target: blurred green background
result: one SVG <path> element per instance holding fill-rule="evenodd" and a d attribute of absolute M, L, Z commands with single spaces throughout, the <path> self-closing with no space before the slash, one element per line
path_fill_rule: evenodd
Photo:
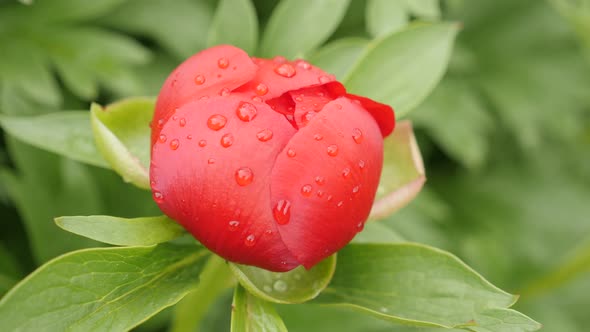
<path fill-rule="evenodd" d="M 462 24 L 445 77 L 426 100 L 406 117 L 414 122 L 429 178 L 424 190 L 412 204 L 383 222 L 410 240 L 433 245 L 455 253 L 494 284 L 521 297 L 516 309 L 543 323 L 546 331 L 586 331 L 590 323 L 590 64 L 590 0 L 525 1 L 391 0 L 399 10 L 381 15 L 397 30 L 414 21 L 453 21 Z M 156 95 L 167 74 L 184 59 L 220 38 L 209 31 L 223 31 L 231 41 L 231 30 L 240 28 L 239 22 L 225 22 L 226 29 L 212 29 L 220 2 L 213 0 L 112 0 L 90 1 L 60 0 L 23 2 L 0 0 L 0 113 L 13 115 L 40 114 L 62 110 L 87 109 L 91 100 L 105 104 L 130 95 Z M 68 160 L 30 146 L 3 134 L 0 143 L 0 296 L 40 264 L 67 251 L 101 244 L 62 231 L 52 223 L 55 216 L 101 214 L 131 217 L 158 214 L 150 194 L 123 183 L 114 173 Z M 297 305 L 278 307 L 290 331 L 392 331 L 390 324 L 349 311 Z M 374 24 L 367 13 L 372 1 L 352 0 L 340 20 L 326 21 L 326 44 L 344 37 L 375 38 Z M 203 331 L 228 330 L 231 296 L 229 291 L 210 311 L 201 325 Z M 253 1 L 261 33 L 278 1 Z M 166 330 L 169 311 L 165 311 L 138 329 L 147 331 Z M 234 42 L 256 55 L 256 39 Z M 316 49 L 299 55 L 313 60 Z M 419 330 L 401 327 L 395 331 Z"/>

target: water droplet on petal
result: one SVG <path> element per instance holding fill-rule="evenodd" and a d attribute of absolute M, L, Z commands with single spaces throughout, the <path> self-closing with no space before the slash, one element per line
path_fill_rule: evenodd
<path fill-rule="evenodd" d="M 173 122 L 174 121 L 178 120 L 178 115 L 177 117 L 176 115 L 172 117 Z M 178 110 L 177 108 L 176 110 Z"/>
<path fill-rule="evenodd" d="M 246 102 L 241 102 L 236 110 L 236 113 L 239 119 L 245 122 L 247 122 L 251 121 L 256 117 L 257 113 L 257 108 L 253 104 Z"/>
<path fill-rule="evenodd" d="M 196 85 L 201 85 L 205 83 L 205 77 L 203 75 L 199 74 L 195 76 L 194 81 Z"/>
<path fill-rule="evenodd" d="M 358 144 L 360 144 L 363 140 L 363 136 L 361 130 L 358 128 L 354 128 L 353 131 L 352 137 L 354 141 Z"/>
<path fill-rule="evenodd" d="M 255 91 L 257 95 L 262 96 L 267 94 L 268 93 L 268 89 L 267 85 L 263 83 L 259 83 L 255 88 Z"/>
<path fill-rule="evenodd" d="M 272 235 L 273 233 L 274 232 L 270 229 L 268 229 L 264 231 L 265 235 Z"/>
<path fill-rule="evenodd" d="M 158 139 L 160 143 L 165 143 L 167 139 L 166 135 L 162 134 L 160 134 Z"/>
<path fill-rule="evenodd" d="M 229 231 L 233 231 L 232 232 L 237 230 L 240 224 L 240 222 L 236 220 L 231 220 L 233 221 L 229 221 L 228 226 Z"/>
<path fill-rule="evenodd" d="M 251 98 L 253 100 L 251 101 L 260 102 L 260 103 L 264 101 L 263 100 L 262 98 L 258 96 L 255 96 Z"/>
<path fill-rule="evenodd" d="M 217 131 L 221 129 L 226 125 L 227 120 L 223 115 L 217 114 L 213 114 L 215 115 L 210 116 L 207 121 L 207 126 L 211 129 L 215 131 Z"/>
<path fill-rule="evenodd" d="M 365 161 L 363 160 L 359 160 L 358 165 L 359 169 L 363 170 L 365 167 Z"/>
<path fill-rule="evenodd" d="M 346 179 L 347 178 L 348 178 L 351 172 L 350 168 L 347 167 L 342 170 L 342 177 Z"/>
<path fill-rule="evenodd" d="M 163 119 L 159 119 L 157 123 L 157 127 L 160 129 L 162 129 L 164 124 L 164 120 Z"/>
<path fill-rule="evenodd" d="M 225 148 L 230 147 L 234 142 L 234 138 L 232 134 L 231 133 L 227 133 L 222 136 L 220 140 L 221 145 Z"/>
<path fill-rule="evenodd" d="M 216 162 L 214 158 L 209 158 L 208 160 L 208 164 L 215 164 L 215 162 Z"/>
<path fill-rule="evenodd" d="M 200 140 L 198 143 L 199 146 L 201 147 L 205 147 L 207 145 L 207 141 L 203 139 L 204 140 Z"/>
<path fill-rule="evenodd" d="M 323 139 L 323 135 L 322 135 L 318 133 L 314 135 L 314 139 L 317 141 L 319 141 Z"/>
<path fill-rule="evenodd" d="M 333 197 L 333 195 L 329 195 L 328 194 L 327 199 L 328 202 L 332 201 Z"/>
<path fill-rule="evenodd" d="M 306 112 L 301 118 L 301 120 L 304 125 L 308 124 L 311 119 L 316 115 L 316 112 Z"/>
<path fill-rule="evenodd" d="M 285 63 L 276 67 L 274 70 L 278 75 L 288 78 L 290 78 L 296 75 L 296 70 L 291 64 Z"/>
<path fill-rule="evenodd" d="M 323 75 L 318 78 L 319 83 L 324 84 L 325 84 L 331 81 L 331 79 L 327 76 Z"/>
<path fill-rule="evenodd" d="M 276 280 L 273 285 L 273 289 L 278 292 L 283 292 L 287 291 L 288 287 L 287 283 L 285 281 L 281 280 Z"/>
<path fill-rule="evenodd" d="M 164 197 L 162 193 L 158 191 L 154 191 L 153 194 L 153 199 L 154 199 L 156 203 L 162 203 L 164 201 Z"/>
<path fill-rule="evenodd" d="M 329 146 L 328 145 L 326 152 L 327 150 L 327 154 L 334 157 L 335 156 L 338 154 L 338 146 L 334 144 Z"/>
<path fill-rule="evenodd" d="M 276 63 L 284 63 L 288 60 L 285 57 L 281 56 L 275 56 L 272 60 Z"/>
<path fill-rule="evenodd" d="M 247 247 L 251 247 L 255 245 L 256 241 L 256 238 L 254 234 L 251 234 L 247 236 L 244 242 L 244 243 Z"/>
<path fill-rule="evenodd" d="M 170 141 L 170 148 L 173 150 L 177 150 L 179 146 L 179 141 L 178 139 L 174 139 Z"/>
<path fill-rule="evenodd" d="M 218 59 L 218 67 L 222 69 L 226 69 L 229 65 L 229 60 L 227 58 L 223 57 Z"/>
<path fill-rule="evenodd" d="M 185 137 L 189 140 L 193 139 L 192 138 L 192 134 L 191 136 L 190 134 Z"/>
<path fill-rule="evenodd" d="M 253 176 L 254 175 L 251 169 L 247 167 L 242 167 L 237 170 L 236 169 L 235 176 L 236 182 L 241 186 L 245 186 L 253 182 Z"/>
<path fill-rule="evenodd" d="M 321 176 L 316 176 L 314 180 L 315 180 L 315 182 L 319 185 L 323 185 L 325 182 L 325 178 Z"/>
<path fill-rule="evenodd" d="M 220 96 L 229 96 L 231 92 L 230 93 L 230 89 L 226 87 L 227 88 L 222 88 L 219 93 Z"/>
<path fill-rule="evenodd" d="M 273 210 L 273 216 L 276 222 L 280 225 L 284 225 L 288 223 L 289 223 L 290 217 L 290 211 L 291 205 L 290 201 L 286 200 L 282 200 L 278 201 Z"/>
<path fill-rule="evenodd" d="M 342 207 L 344 203 L 343 201 L 339 201 L 337 204 L 337 207 Z"/>
<path fill-rule="evenodd" d="M 322 190 L 318 190 L 317 192 L 317 196 L 321 198 L 326 193 Z"/>
<path fill-rule="evenodd" d="M 296 155 L 296 151 L 292 149 L 288 149 L 287 152 L 287 156 L 291 158 L 295 157 Z"/>
<path fill-rule="evenodd" d="M 312 191 L 312 186 L 309 184 L 305 184 L 307 185 L 302 186 L 301 190 L 301 194 L 306 197 L 309 197 L 311 195 Z"/>
<path fill-rule="evenodd" d="M 186 120 L 185 118 L 181 118 L 179 121 L 179 125 L 180 127 L 184 127 L 186 124 Z"/>
<path fill-rule="evenodd" d="M 269 141 L 273 136 L 273 132 L 269 129 L 264 129 L 259 132 L 258 132 L 256 136 L 259 141 L 264 142 Z"/>
<path fill-rule="evenodd" d="M 353 197 L 357 195 L 359 193 L 360 187 L 359 185 L 355 185 L 357 186 L 353 187 L 352 191 L 352 195 Z"/>
<path fill-rule="evenodd" d="M 297 67 L 302 68 L 302 69 L 307 70 L 311 69 L 311 65 L 306 61 L 302 60 L 299 60 L 297 63 Z"/>

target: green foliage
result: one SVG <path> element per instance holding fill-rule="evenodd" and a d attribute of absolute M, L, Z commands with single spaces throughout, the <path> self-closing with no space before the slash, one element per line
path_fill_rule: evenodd
<path fill-rule="evenodd" d="M 279 316 L 270 303 L 246 291 L 242 286 L 238 285 L 235 291 L 232 306 L 233 310 L 232 314 L 231 327 L 231 332 L 278 331 L 287 331 L 287 329 Z"/>

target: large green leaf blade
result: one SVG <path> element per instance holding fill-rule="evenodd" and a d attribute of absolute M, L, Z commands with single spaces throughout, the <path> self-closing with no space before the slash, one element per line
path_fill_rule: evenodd
<path fill-rule="evenodd" d="M 258 23 L 255 9 L 250 0 L 220 0 L 218 6 L 209 29 L 208 42 L 208 46 L 212 46 L 222 44 L 230 44 L 240 48 L 250 54 L 254 53 L 256 49 L 258 36 Z"/>
<path fill-rule="evenodd" d="M 89 111 L 67 111 L 31 117 L 0 116 L 0 125 L 11 135 L 22 141 L 39 148 L 49 151 L 86 163 L 96 166 L 108 168 L 106 161 L 102 158 L 95 145 L 90 124 Z"/>
<path fill-rule="evenodd" d="M 232 306 L 231 332 L 248 332 L 261 331 L 270 332 L 274 331 L 281 332 L 287 332 L 287 329 L 280 317 L 277 313 L 272 304 L 251 294 L 238 283 L 235 290 Z"/>
<path fill-rule="evenodd" d="M 207 251 L 193 246 L 162 245 L 150 247 L 86 249 L 66 254 L 47 263 L 26 278 L 8 293 L 0 302 L 0 318 L 3 330 L 97 331 L 104 330 L 118 331 L 131 329 L 161 310 L 177 302 L 196 285 L 201 268 L 207 256 Z"/>
<path fill-rule="evenodd" d="M 273 12 L 264 32 L 261 43 L 260 52 L 263 57 L 270 57 L 280 55 L 288 58 L 301 57 L 327 40 L 337 27 L 346 12 L 350 0 L 285 0 L 280 2 Z"/>
<path fill-rule="evenodd" d="M 243 265 L 230 263 L 230 268 L 240 283 L 251 293 L 264 300 L 277 303 L 301 303 L 313 299 L 327 286 L 331 279 L 335 269 L 336 263 L 336 255 L 332 255 L 319 263 L 309 270 L 307 270 L 302 266 L 288 272 L 273 272 L 252 266 Z"/>
<path fill-rule="evenodd" d="M 367 3 L 366 13 L 367 29 L 370 34 L 374 37 L 381 37 L 404 27 L 408 23 L 409 17 L 404 1 L 378 0 L 369 0 Z"/>
<path fill-rule="evenodd" d="M 506 310 L 516 301 L 516 297 L 505 292 L 494 286 L 454 256 L 438 249 L 413 243 L 399 243 L 397 244 L 351 244 L 339 252 L 339 263 L 331 283 L 314 302 L 318 303 L 351 307 L 389 321 L 417 326 L 426 326 L 452 328 L 461 328 L 474 331 L 531 331 L 539 328 L 539 324 L 521 314 L 514 314 Z M 518 316 L 518 325 L 531 326 L 535 329 L 508 329 L 514 316 Z M 500 324 L 504 319 L 506 323 Z"/>
<path fill-rule="evenodd" d="M 351 93 L 362 95 L 390 105 L 395 109 L 397 117 L 401 117 L 406 114 L 419 104 L 434 88 L 442 77 L 445 71 L 450 58 L 453 42 L 458 29 L 457 24 L 445 23 L 438 24 L 417 24 L 378 40 L 366 50 L 348 76 L 344 79 L 344 83 Z"/>
<path fill-rule="evenodd" d="M 327 44 L 317 51 L 309 58 L 310 62 L 327 72 L 335 75 L 338 79 L 342 79 L 349 73 L 350 69 L 356 62 L 370 42 L 368 40 L 361 38 L 343 38 Z"/>
<path fill-rule="evenodd" d="M 91 239 L 110 244 L 124 246 L 148 246 L 168 241 L 178 237 L 185 233 L 184 229 L 174 221 L 165 216 L 134 218 L 122 218 L 110 216 L 98 215 L 92 216 L 68 216 L 56 218 L 55 221 L 58 226 L 70 232 L 87 237 Z"/>
<path fill-rule="evenodd" d="M 137 97 L 124 100 L 107 106 L 103 108 L 96 104 L 91 106 L 91 121 L 95 140 L 99 150 L 115 171 L 122 176 L 124 180 L 144 189 L 149 189 L 150 137 L 151 132 L 150 125 L 155 105 L 153 98 L 141 98 Z"/>

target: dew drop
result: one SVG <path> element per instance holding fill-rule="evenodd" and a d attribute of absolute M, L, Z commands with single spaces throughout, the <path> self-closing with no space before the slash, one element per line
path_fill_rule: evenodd
<path fill-rule="evenodd" d="M 158 191 L 154 191 L 153 194 L 153 199 L 154 199 L 156 203 L 162 203 L 164 201 L 164 197 L 162 193 Z"/>
<path fill-rule="evenodd" d="M 200 140 L 198 143 L 199 146 L 201 147 L 205 147 L 207 145 L 207 141 L 203 139 L 204 140 Z"/>
<path fill-rule="evenodd" d="M 319 141 L 323 139 L 323 135 L 322 135 L 318 133 L 314 135 L 314 139 L 317 141 Z"/>
<path fill-rule="evenodd" d="M 275 56 L 272 60 L 276 63 L 283 63 L 287 62 L 287 59 L 285 57 L 281 56 Z"/>
<path fill-rule="evenodd" d="M 267 85 L 263 83 L 259 83 L 255 88 L 255 91 L 257 95 L 262 96 L 267 94 L 268 93 L 268 89 Z"/>
<path fill-rule="evenodd" d="M 290 78 L 296 75 L 296 71 L 294 67 L 291 65 L 287 63 L 283 63 L 275 68 L 274 71 L 279 75 L 288 78 Z"/>
<path fill-rule="evenodd" d="M 179 125 L 180 127 L 184 127 L 186 124 L 186 120 L 185 118 L 181 118 L 179 121 Z"/>
<path fill-rule="evenodd" d="M 205 81 L 206 81 L 204 76 L 200 74 L 199 74 L 195 76 L 194 81 L 196 85 L 201 85 L 205 83 Z"/>
<path fill-rule="evenodd" d="M 321 198 L 322 197 L 324 196 L 325 192 L 322 190 L 318 190 L 317 192 L 317 196 Z"/>
<path fill-rule="evenodd" d="M 344 203 L 343 201 L 339 201 L 337 204 L 337 207 L 342 207 Z"/>
<path fill-rule="evenodd" d="M 229 96 L 231 92 L 230 93 L 230 89 L 226 87 L 227 88 L 222 88 L 219 93 L 220 96 Z"/>
<path fill-rule="evenodd" d="M 227 58 L 223 57 L 218 59 L 218 67 L 222 69 L 226 69 L 229 65 L 229 60 Z"/>
<path fill-rule="evenodd" d="M 179 146 L 179 141 L 178 139 L 174 139 L 170 141 L 170 148 L 173 150 L 177 150 Z"/>
<path fill-rule="evenodd" d="M 254 96 L 253 98 L 252 96 L 252 101 L 258 102 L 262 103 L 260 102 L 263 102 L 263 99 L 262 98 L 258 96 Z"/>
<path fill-rule="evenodd" d="M 208 160 L 208 164 L 215 164 L 215 162 L 216 162 L 214 158 L 209 158 Z"/>
<path fill-rule="evenodd" d="M 314 180 L 315 180 L 315 182 L 319 185 L 323 185 L 325 182 L 325 178 L 321 176 L 316 176 Z"/>
<path fill-rule="evenodd" d="M 361 231 L 364 227 L 364 223 L 361 221 L 359 221 L 356 226 L 358 231 Z"/>
<path fill-rule="evenodd" d="M 159 119 L 157 123 L 157 127 L 160 129 L 162 129 L 164 124 L 164 120 L 163 119 Z"/>
<path fill-rule="evenodd" d="M 301 102 L 303 101 L 303 97 L 301 96 L 296 96 L 294 99 L 296 100 L 294 101 Z"/>
<path fill-rule="evenodd" d="M 297 63 L 297 67 L 301 68 L 305 70 L 307 70 L 311 69 L 311 65 L 307 61 L 301 60 L 300 59 Z"/>
<path fill-rule="evenodd" d="M 165 143 L 167 139 L 166 135 L 162 134 L 160 134 L 158 139 L 160 143 Z"/>
<path fill-rule="evenodd" d="M 348 178 L 351 172 L 350 168 L 347 167 L 342 170 L 342 177 L 346 179 L 347 178 Z"/>
<path fill-rule="evenodd" d="M 331 79 L 327 76 L 323 75 L 318 78 L 319 83 L 324 84 L 325 84 L 331 81 Z"/>
<path fill-rule="evenodd" d="M 254 234 L 249 234 L 244 241 L 244 243 L 247 247 L 251 247 L 255 245 L 256 241 L 256 238 Z"/>
<path fill-rule="evenodd" d="M 338 146 L 334 144 L 328 146 L 326 152 L 327 150 L 327 154 L 333 157 L 337 155 L 338 153 Z"/>
<path fill-rule="evenodd" d="M 280 225 L 285 225 L 289 223 L 290 215 L 290 211 L 291 205 L 290 201 L 286 200 L 279 200 L 275 206 L 273 210 L 273 216 L 276 222 Z"/>
<path fill-rule="evenodd" d="M 192 134 L 191 136 L 190 134 L 185 137 L 189 140 L 193 139 L 192 138 Z"/>
<path fill-rule="evenodd" d="M 177 117 L 176 115 L 172 117 L 173 122 L 174 121 L 178 120 L 178 115 Z M 178 110 L 177 108 L 176 111 Z"/>
<path fill-rule="evenodd" d="M 365 161 L 363 160 L 359 160 L 358 165 L 359 169 L 363 170 L 365 167 Z"/>
<path fill-rule="evenodd" d="M 235 179 L 237 183 L 241 186 L 245 186 L 253 182 L 253 175 L 254 175 L 251 169 L 247 167 L 240 167 L 242 168 L 237 169 L 235 173 Z"/>
<path fill-rule="evenodd" d="M 307 184 L 301 187 L 301 194 L 305 197 L 309 197 L 311 195 L 312 191 L 312 186 L 309 184 Z"/>
<path fill-rule="evenodd" d="M 352 195 L 353 197 L 357 195 L 359 193 L 360 187 L 359 185 L 355 185 L 357 186 L 353 187 L 352 191 Z"/>
<path fill-rule="evenodd" d="M 363 140 L 363 135 L 360 129 L 358 128 L 354 128 L 353 131 L 352 137 L 355 142 L 355 143 L 360 144 Z"/>
<path fill-rule="evenodd" d="M 311 119 L 316 115 L 316 112 L 306 112 L 301 118 L 301 120 L 304 125 L 308 124 Z"/>
<path fill-rule="evenodd" d="M 288 149 L 287 152 L 287 156 L 291 158 L 295 157 L 296 155 L 296 151 L 292 149 Z"/>
<path fill-rule="evenodd" d="M 233 221 L 229 221 L 228 226 L 229 231 L 233 231 L 232 232 L 237 230 L 240 224 L 240 222 L 236 220 L 231 220 Z"/>
<path fill-rule="evenodd" d="M 241 102 L 236 110 L 236 113 L 239 119 L 245 122 L 247 122 L 251 121 L 256 117 L 257 113 L 257 109 L 253 104 L 246 102 Z"/>
<path fill-rule="evenodd" d="M 223 135 L 220 140 L 220 144 L 225 148 L 230 147 L 234 142 L 234 138 L 232 134 L 231 133 L 227 133 Z"/>
<path fill-rule="evenodd" d="M 273 285 L 273 289 L 278 292 L 286 292 L 288 287 L 286 282 L 282 280 L 276 280 Z"/>
<path fill-rule="evenodd" d="M 213 114 L 215 115 L 210 116 L 207 121 L 207 126 L 211 129 L 215 131 L 217 131 L 221 129 L 226 125 L 227 121 L 227 120 L 223 115 L 217 114 Z"/>
<path fill-rule="evenodd" d="M 260 131 L 259 131 L 256 136 L 259 141 L 264 142 L 269 141 L 273 136 L 273 132 L 269 129 L 264 129 Z"/>
<path fill-rule="evenodd" d="M 333 200 L 333 196 L 332 195 L 328 195 L 327 197 L 327 201 L 329 202 Z"/>
<path fill-rule="evenodd" d="M 270 229 L 268 229 L 264 231 L 265 235 L 269 235 L 269 236 L 273 234 L 273 231 Z"/>

